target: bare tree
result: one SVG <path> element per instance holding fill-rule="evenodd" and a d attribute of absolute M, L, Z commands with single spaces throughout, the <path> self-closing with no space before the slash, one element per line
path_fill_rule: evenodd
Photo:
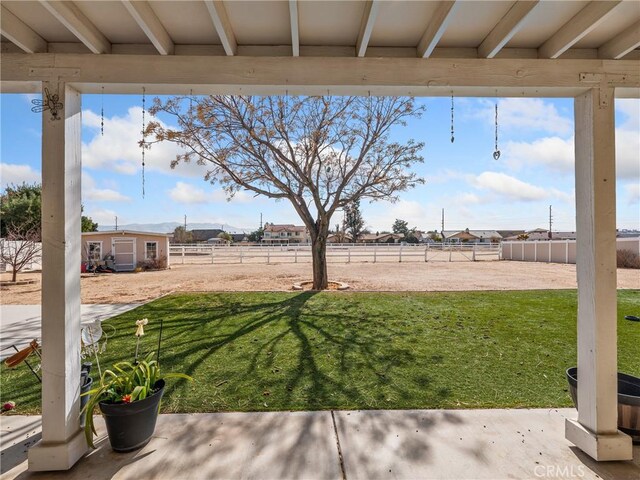
<path fill-rule="evenodd" d="M 0 258 L 2 262 L 12 267 L 12 282 L 16 281 L 18 272 L 22 270 L 25 266 L 31 263 L 41 255 L 40 231 L 38 227 L 32 227 L 22 231 L 13 225 L 8 225 L 6 231 L 6 235 L 0 242 Z"/>
<path fill-rule="evenodd" d="M 418 153 L 424 144 L 411 140 L 401 144 L 390 140 L 391 129 L 423 113 L 411 98 L 384 97 L 277 97 L 209 96 L 196 98 L 174 97 L 163 103 L 156 98 L 151 114 L 166 113 L 176 118 L 178 128 L 170 128 L 157 121 L 150 122 L 145 132 L 151 139 L 140 143 L 148 148 L 155 142 L 168 141 L 178 143 L 185 151 L 171 164 L 194 161 L 211 168 L 204 178 L 212 183 L 219 182 L 230 197 L 242 189 L 271 198 L 288 200 L 293 206 L 310 233 L 312 244 L 313 272 L 313 289 L 320 290 L 328 287 L 326 244 L 332 216 L 337 209 L 343 208 L 358 199 L 397 201 L 397 193 L 423 182 L 410 168 L 424 159 Z"/>

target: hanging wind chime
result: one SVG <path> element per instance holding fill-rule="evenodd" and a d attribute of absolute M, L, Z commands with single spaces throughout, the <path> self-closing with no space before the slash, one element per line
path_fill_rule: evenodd
<path fill-rule="evenodd" d="M 141 147 L 142 167 L 142 197 L 145 198 L 145 134 L 146 120 L 145 116 L 146 102 L 146 94 L 145 87 L 143 87 L 142 90 L 142 140 L 140 143 Z"/>
<path fill-rule="evenodd" d="M 454 134 L 454 97 L 452 92 L 451 97 L 451 136 L 450 140 L 453 144 L 455 139 Z"/>
<path fill-rule="evenodd" d="M 500 157 L 501 153 L 499 149 L 498 148 L 498 103 L 496 99 L 495 108 L 495 145 L 493 155 L 494 160 L 498 160 Z"/>
<path fill-rule="evenodd" d="M 102 86 L 101 93 L 101 136 L 104 136 L 104 86 Z"/>

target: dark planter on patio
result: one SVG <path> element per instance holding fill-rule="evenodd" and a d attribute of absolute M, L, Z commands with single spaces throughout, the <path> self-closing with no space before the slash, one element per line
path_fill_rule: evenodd
<path fill-rule="evenodd" d="M 110 443 L 113 450 L 117 452 L 126 452 L 138 449 L 147 444 L 154 432 L 159 411 L 159 406 L 164 390 L 165 384 L 164 380 L 158 380 L 154 386 L 156 392 L 144 399 L 130 403 L 114 403 L 100 402 L 99 406 L 105 420 Z"/>
<path fill-rule="evenodd" d="M 618 426 L 619 430 L 631 436 L 634 443 L 640 443 L 640 378 L 618 372 Z M 577 396 L 577 366 L 567 369 L 566 374 L 570 389 L 570 393 L 575 406 L 578 407 Z"/>

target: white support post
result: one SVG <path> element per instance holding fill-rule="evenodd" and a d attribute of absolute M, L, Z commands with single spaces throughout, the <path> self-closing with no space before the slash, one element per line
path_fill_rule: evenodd
<path fill-rule="evenodd" d="M 534 242 L 534 262 L 537 263 L 538 259 L 538 241 Z"/>
<path fill-rule="evenodd" d="M 578 297 L 577 345 L 578 369 L 578 421 L 567 419 L 565 426 L 566 438 L 597 461 L 632 459 L 632 438 L 617 430 L 617 313 L 616 280 L 616 213 L 614 108 L 613 101 L 603 103 L 602 98 L 614 99 L 613 90 L 601 85 L 610 91 L 601 93 L 597 87 L 575 98 L 575 149 L 577 265 Z"/>
<path fill-rule="evenodd" d="M 294 249 L 295 255 L 294 259 L 295 257 L 294 263 L 298 264 L 298 248 Z"/>
<path fill-rule="evenodd" d="M 214 264 L 214 255 L 215 249 L 214 245 L 211 245 L 211 264 Z"/>
<path fill-rule="evenodd" d="M 59 119 L 53 119 L 51 111 L 43 111 L 42 119 L 42 304 L 42 440 L 28 451 L 28 466 L 30 471 L 68 470 L 85 454 L 88 448 L 80 424 L 80 323 L 81 203 L 81 94 L 57 80 L 42 83 L 50 92 L 59 94 L 65 106 L 58 113 Z"/>
<path fill-rule="evenodd" d="M 185 248 L 186 247 L 182 246 L 181 255 L 182 260 L 182 264 L 186 263 L 185 262 Z"/>

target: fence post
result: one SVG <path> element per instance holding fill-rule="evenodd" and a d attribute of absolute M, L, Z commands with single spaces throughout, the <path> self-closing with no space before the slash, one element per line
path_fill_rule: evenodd
<path fill-rule="evenodd" d="M 451 246 L 453 245 L 449 244 L 448 246 L 449 252 L 449 262 L 453 261 L 452 260 L 452 253 Z"/>
<path fill-rule="evenodd" d="M 567 240 L 565 240 L 565 263 L 568 264 L 569 245 L 569 241 Z"/>
<path fill-rule="evenodd" d="M 404 246 L 400 245 L 399 256 L 399 263 L 402 263 L 402 253 L 403 247 Z"/>
<path fill-rule="evenodd" d="M 213 265 L 214 261 L 214 251 L 215 249 L 213 245 L 211 245 L 211 262 Z"/>
<path fill-rule="evenodd" d="M 298 248 L 296 247 L 294 251 L 295 252 L 294 255 L 294 259 L 295 257 L 294 263 L 298 263 Z"/>
<path fill-rule="evenodd" d="M 538 244 L 537 240 L 534 244 L 534 262 L 537 263 L 538 256 L 537 254 L 538 248 Z"/>
<path fill-rule="evenodd" d="M 552 242 L 550 239 L 548 242 L 549 247 L 548 262 L 549 263 L 551 263 L 552 255 Z"/>
<path fill-rule="evenodd" d="M 267 264 L 270 264 L 270 249 L 268 249 L 267 252 Z"/>
<path fill-rule="evenodd" d="M 244 263 L 243 262 L 243 248 L 241 245 L 240 250 L 240 264 Z"/>
<path fill-rule="evenodd" d="M 374 256 L 373 263 L 376 263 L 377 259 L 377 246 L 374 245 Z"/>
<path fill-rule="evenodd" d="M 524 253 L 525 247 L 525 243 L 523 240 L 521 243 L 521 261 L 525 261 Z"/>
<path fill-rule="evenodd" d="M 351 250 L 352 249 L 348 248 L 348 258 L 347 263 L 351 264 Z"/>
<path fill-rule="evenodd" d="M 185 248 L 186 247 L 182 246 L 181 253 L 182 264 L 186 263 L 185 262 Z"/>
<path fill-rule="evenodd" d="M 429 247 L 429 243 L 426 244 L 425 253 L 425 262 L 428 262 L 428 255 Z"/>
<path fill-rule="evenodd" d="M 476 262 L 476 244 L 473 245 L 472 254 L 472 261 Z"/>

